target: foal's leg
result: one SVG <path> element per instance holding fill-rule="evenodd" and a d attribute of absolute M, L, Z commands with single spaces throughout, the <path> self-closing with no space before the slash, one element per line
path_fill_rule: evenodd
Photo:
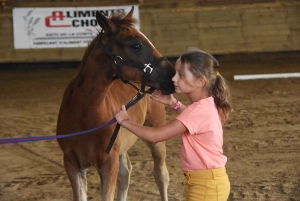
<path fill-rule="evenodd" d="M 165 142 L 160 142 L 158 143 L 148 143 L 149 146 L 151 150 L 152 155 L 154 162 L 154 167 L 153 174 L 160 193 L 162 201 L 168 201 L 167 190 L 169 183 L 169 174 L 166 165 L 165 161 L 166 157 L 166 151 Z M 149 98 L 147 115 L 145 125 L 156 127 L 158 127 L 165 124 L 166 122 L 165 110 L 164 105 L 152 100 Z"/>
<path fill-rule="evenodd" d="M 167 191 L 169 184 L 169 174 L 166 165 L 165 161 L 166 155 L 166 151 L 165 142 L 161 142 L 157 143 L 148 143 L 149 147 L 150 147 L 152 156 L 154 161 L 154 167 L 153 174 L 160 193 L 162 201 L 167 201 L 168 199 Z"/>
<path fill-rule="evenodd" d="M 118 171 L 119 171 L 119 166 L 118 153 L 114 152 L 114 150 L 111 150 L 110 154 L 104 159 L 102 164 L 97 167 L 101 180 L 101 200 L 104 201 L 113 201 L 114 199 L 114 195 L 116 187 Z"/>
<path fill-rule="evenodd" d="M 117 200 L 120 201 L 126 201 L 130 182 L 130 175 L 132 170 L 132 166 L 128 155 L 126 151 L 119 156 L 119 161 L 120 165 L 119 170 L 117 184 Z"/>
<path fill-rule="evenodd" d="M 70 180 L 73 192 L 73 201 L 87 201 L 87 185 L 86 174 L 86 170 L 81 170 L 78 166 L 78 164 L 73 160 L 69 160 L 71 159 L 65 156 L 64 157 L 64 166 L 68 175 L 69 179 Z"/>

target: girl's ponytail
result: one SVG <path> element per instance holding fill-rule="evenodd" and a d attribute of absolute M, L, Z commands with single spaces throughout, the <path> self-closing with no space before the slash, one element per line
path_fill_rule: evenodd
<path fill-rule="evenodd" d="M 230 113 L 232 109 L 230 102 L 230 97 L 229 90 L 227 86 L 224 78 L 216 71 L 216 77 L 215 82 L 212 87 L 211 91 L 211 95 L 212 95 L 220 116 L 221 118 L 222 123 L 224 123 L 229 116 Z"/>

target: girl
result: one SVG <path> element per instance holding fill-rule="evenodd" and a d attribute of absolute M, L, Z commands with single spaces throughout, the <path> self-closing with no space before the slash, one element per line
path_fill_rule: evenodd
<path fill-rule="evenodd" d="M 172 80 L 174 83 L 176 93 L 181 93 L 186 94 L 192 104 L 185 106 L 172 95 L 162 95 L 160 91 L 155 91 L 152 95 L 152 99 L 170 106 L 179 114 L 176 119 L 158 128 L 141 126 L 131 122 L 124 105 L 122 105 L 122 109 L 115 112 L 115 117 L 118 123 L 144 140 L 152 142 L 158 142 L 166 140 L 178 135 L 182 135 L 182 143 L 180 156 L 181 168 L 185 176 L 184 182 L 186 189 L 186 201 L 227 201 L 230 190 L 230 183 L 226 172 L 225 165 L 227 161 L 227 157 L 223 155 L 223 134 L 222 125 L 228 117 L 231 110 L 231 106 L 229 102 L 229 95 L 227 87 L 223 78 L 217 71 L 218 63 L 214 57 L 207 53 L 195 48 L 190 48 L 182 54 L 175 64 L 176 73 Z"/>

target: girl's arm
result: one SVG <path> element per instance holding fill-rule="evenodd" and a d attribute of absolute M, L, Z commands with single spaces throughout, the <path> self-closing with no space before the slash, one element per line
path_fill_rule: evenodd
<path fill-rule="evenodd" d="M 172 96 L 169 106 L 174 110 L 178 113 L 180 114 L 183 110 L 187 108 L 187 106 L 183 105 L 178 99 L 177 101 L 173 95 Z M 174 109 L 175 105 L 176 104 L 181 104 L 181 107 L 180 105 L 179 109 L 176 110 Z"/>
<path fill-rule="evenodd" d="M 157 128 L 151 127 L 142 126 L 130 121 L 128 114 L 127 115 L 126 109 L 124 105 L 122 105 L 122 110 L 118 111 L 115 113 L 115 117 L 119 124 L 127 129 L 142 139 L 146 141 L 155 143 L 157 142 L 164 141 L 182 133 L 186 131 L 186 128 L 180 121 L 176 120 L 176 119 L 162 126 Z"/>
<path fill-rule="evenodd" d="M 169 106 L 173 109 L 174 109 L 175 104 L 181 104 L 181 106 L 178 110 L 174 110 L 179 113 L 180 113 L 185 109 L 186 109 L 187 106 L 183 105 L 182 103 L 178 103 L 174 96 L 172 94 L 168 95 L 163 95 L 160 90 L 155 90 L 152 94 L 151 99 Z"/>

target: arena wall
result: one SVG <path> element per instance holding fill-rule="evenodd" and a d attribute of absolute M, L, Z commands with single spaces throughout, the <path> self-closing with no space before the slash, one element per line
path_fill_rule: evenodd
<path fill-rule="evenodd" d="M 242 4 L 233 4 L 221 5 L 220 1 L 211 1 L 215 4 L 206 5 L 186 4 L 178 3 L 177 5 L 166 2 L 159 7 L 158 3 L 148 4 L 140 3 L 140 22 L 141 30 L 152 42 L 163 55 L 170 57 L 177 56 L 185 49 L 190 46 L 195 46 L 200 48 L 213 54 L 221 54 L 251 52 L 268 52 L 300 50 L 300 1 L 267 1 L 256 3 L 250 3 L 246 1 Z M 0 52 L 0 62 L 18 62 L 63 61 L 80 61 L 86 48 L 67 48 L 45 49 L 14 49 L 13 33 L 12 12 L 12 7 L 66 7 L 91 6 L 91 3 L 85 2 L 42 2 L 19 3 L 22 2 L 17 0 L 14 5 L 5 7 L 0 11 L 0 27 L 1 31 Z M 93 3 L 93 6 L 105 6 L 99 3 Z M 108 0 L 106 5 L 112 5 Z M 131 3 L 130 1 L 125 2 L 127 5 Z"/>

